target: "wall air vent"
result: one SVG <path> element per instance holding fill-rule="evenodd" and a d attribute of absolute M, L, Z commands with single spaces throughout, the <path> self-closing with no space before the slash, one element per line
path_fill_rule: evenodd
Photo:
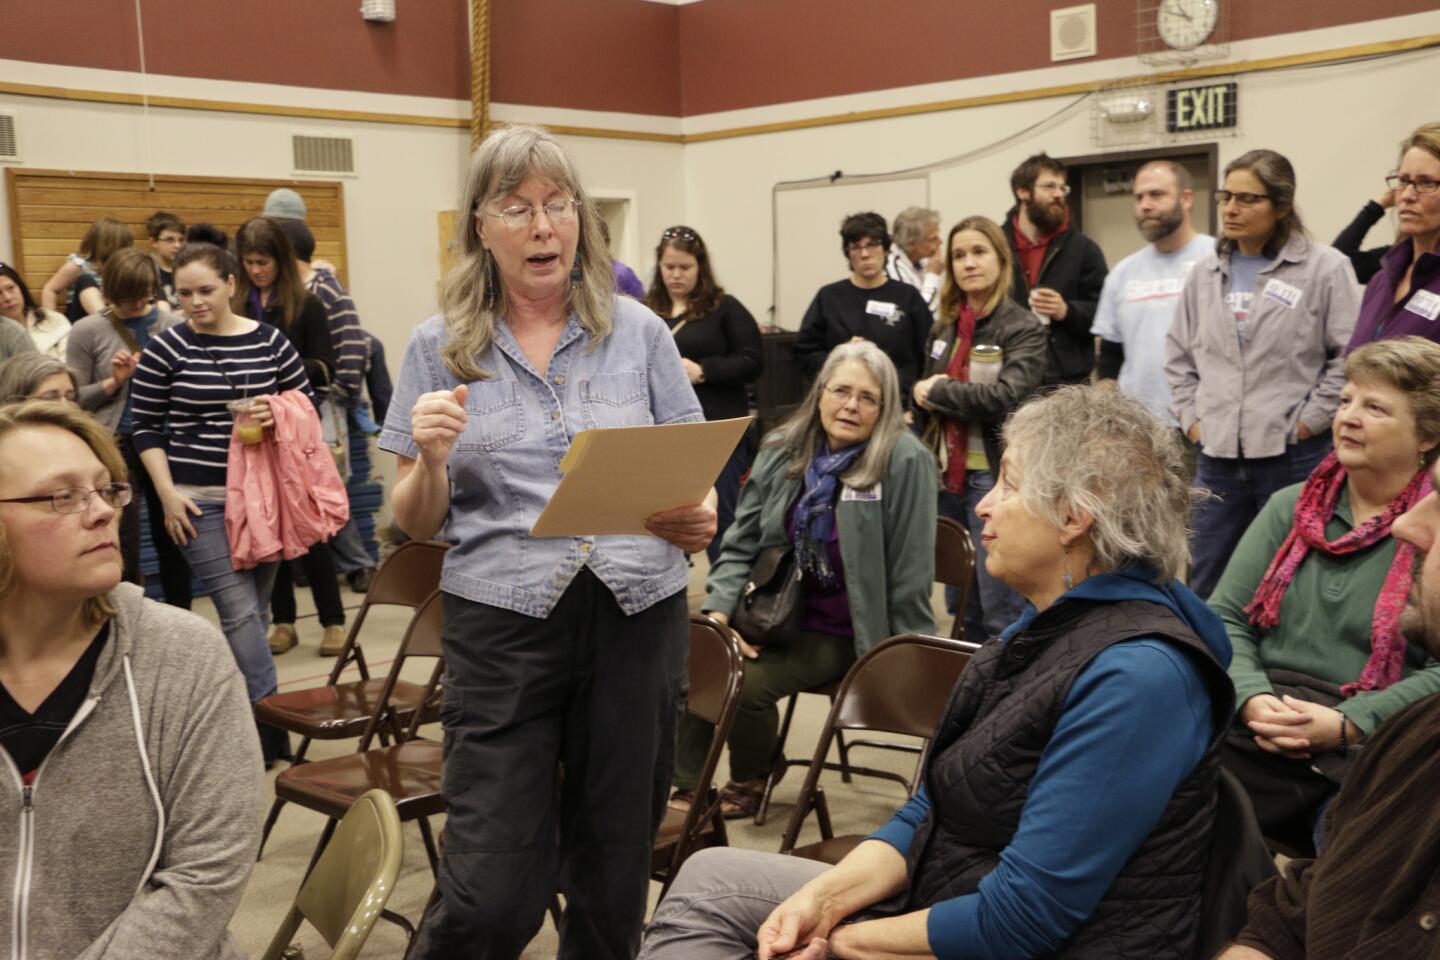
<path fill-rule="evenodd" d="M 327 137 L 296 134 L 292 137 L 293 147 L 293 172 L 298 175 L 325 174 L 355 174 L 353 141 L 349 138 Z"/>
<path fill-rule="evenodd" d="M 1051 62 L 1064 61 L 1095 56 L 1097 51 L 1096 34 L 1096 5 L 1091 3 L 1050 11 Z"/>
<path fill-rule="evenodd" d="M 21 159 L 19 151 L 17 125 L 15 113 L 9 112 L 0 112 L 0 162 L 15 162 Z"/>

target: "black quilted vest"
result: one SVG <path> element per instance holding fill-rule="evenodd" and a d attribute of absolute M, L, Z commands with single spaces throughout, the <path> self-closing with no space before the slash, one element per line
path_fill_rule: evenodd
<path fill-rule="evenodd" d="M 1075 677 L 1099 653 L 1117 642 L 1159 636 L 1190 654 L 1211 691 L 1217 733 L 1203 761 L 1176 790 L 1156 827 L 1126 864 L 1088 921 L 1052 956 L 1068 958 L 1134 958 L 1138 960 L 1192 960 L 1201 913 L 1201 893 L 1216 802 L 1217 748 L 1233 711 L 1234 689 L 1222 666 L 1199 638 L 1167 608 L 1150 602 L 1068 600 L 1045 611 L 1007 643 L 988 642 L 965 668 L 936 735 L 925 777 L 932 811 L 917 833 L 907 856 L 910 880 L 905 910 L 918 910 L 942 900 L 975 892 L 1016 832 L 1031 783 Z"/>

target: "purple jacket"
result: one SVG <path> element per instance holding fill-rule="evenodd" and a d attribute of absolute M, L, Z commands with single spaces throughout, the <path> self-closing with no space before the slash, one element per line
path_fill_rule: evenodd
<path fill-rule="evenodd" d="M 1398 305 L 1393 301 L 1397 286 L 1411 262 L 1414 248 L 1413 241 L 1406 240 L 1398 243 L 1382 258 L 1380 269 L 1369 282 L 1365 290 L 1354 332 L 1346 350 L 1347 354 L 1358 347 L 1374 340 L 1417 335 L 1440 343 L 1440 253 L 1423 253 L 1413 269 L 1410 291 Z"/>
<path fill-rule="evenodd" d="M 612 260 L 613 265 L 616 289 L 618 293 L 629 296 L 643 303 L 646 298 L 646 289 L 634 272 L 623 263 L 617 260 Z"/>

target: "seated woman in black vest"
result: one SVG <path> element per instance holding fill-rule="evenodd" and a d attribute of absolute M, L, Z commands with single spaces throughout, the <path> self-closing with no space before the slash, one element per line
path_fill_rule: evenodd
<path fill-rule="evenodd" d="M 1021 407 L 1007 423 L 998 483 L 980 504 L 989 572 L 1021 593 L 1030 604 L 1017 622 L 983 647 L 965 670 L 935 736 L 922 787 L 891 821 L 833 867 L 799 858 L 728 849 L 704 850 L 687 861 L 653 921 L 640 958 L 706 960 L 780 957 L 942 957 L 1190 958 L 1196 951 L 1218 773 L 1216 751 L 1234 704 L 1226 669 L 1231 649 L 1220 619 L 1174 578 L 1186 561 L 1190 498 L 1181 448 L 1172 431 L 1132 399 L 1102 388 L 1070 385 Z"/>

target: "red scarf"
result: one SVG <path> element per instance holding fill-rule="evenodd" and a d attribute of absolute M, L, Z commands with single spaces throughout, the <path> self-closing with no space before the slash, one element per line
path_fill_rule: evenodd
<path fill-rule="evenodd" d="M 943 480 L 946 491 L 957 494 L 964 494 L 967 461 L 969 422 L 947 418 L 945 422 L 945 439 L 948 453 L 946 470 Z M 977 316 L 967 303 L 962 303 L 957 315 L 954 351 L 945 372 L 949 378 L 963 382 L 968 381 L 968 364 L 977 320 Z"/>
<path fill-rule="evenodd" d="M 1251 602 L 1245 609 L 1252 624 L 1263 629 L 1276 627 L 1283 595 L 1310 549 L 1317 548 L 1331 555 L 1347 555 L 1368 547 L 1390 535 L 1393 521 L 1431 491 L 1427 470 L 1422 467 L 1403 490 L 1387 506 L 1384 511 L 1331 542 L 1325 538 L 1325 528 L 1346 485 L 1346 472 L 1332 451 L 1306 480 L 1297 505 L 1293 527 L 1269 566 Z M 1382 690 L 1401 679 L 1407 643 L 1399 632 L 1399 620 L 1411 588 L 1414 547 L 1400 540 L 1375 606 L 1371 636 L 1371 654 L 1358 680 L 1340 687 L 1346 698 L 1360 691 Z"/>

